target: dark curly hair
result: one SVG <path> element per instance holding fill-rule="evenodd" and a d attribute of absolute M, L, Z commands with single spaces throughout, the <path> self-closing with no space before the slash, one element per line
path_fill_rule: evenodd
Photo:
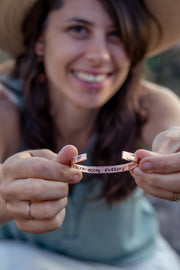
<path fill-rule="evenodd" d="M 148 10 L 143 0 L 98 0 L 106 10 L 112 19 L 117 28 L 123 44 L 131 61 L 131 68 L 127 78 L 123 85 L 115 95 L 100 109 L 94 129 L 96 136 L 95 144 L 92 153 L 91 158 L 93 165 L 102 165 L 117 164 L 122 162 L 120 156 L 122 150 L 134 151 L 138 140 L 141 136 L 141 129 L 147 119 L 147 114 L 142 102 L 142 94 L 137 86 L 140 78 L 141 71 L 141 63 L 147 51 L 150 40 L 150 20 L 157 21 Z M 14 72 L 14 77 L 20 77 L 22 81 L 24 98 L 24 106 L 22 110 L 22 132 L 27 146 L 32 149 L 39 148 L 48 148 L 56 152 L 56 129 L 50 111 L 50 107 L 49 90 L 45 81 L 39 79 L 40 74 L 44 73 L 44 66 L 42 62 L 38 62 L 35 53 L 34 47 L 36 42 L 45 29 L 48 15 L 51 11 L 62 7 L 66 0 L 38 0 L 33 7 L 24 21 L 22 29 L 24 36 L 24 42 L 25 52 L 17 58 L 16 65 Z M 136 185 L 129 173 L 121 173 L 123 174 L 100 175 L 99 178 L 103 183 L 102 195 L 106 198 L 108 202 L 117 202 L 128 196 L 134 189 Z"/>

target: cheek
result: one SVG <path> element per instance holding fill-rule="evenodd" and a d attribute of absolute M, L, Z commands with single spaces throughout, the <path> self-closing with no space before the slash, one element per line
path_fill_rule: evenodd
<path fill-rule="evenodd" d="M 60 76 L 60 70 L 62 71 L 58 65 L 58 61 L 56 59 L 58 58 L 54 59 L 52 54 L 52 57 L 46 57 L 44 61 L 45 61 L 45 68 L 47 77 L 49 81 L 51 81 Z"/>
<path fill-rule="evenodd" d="M 118 46 L 114 46 L 111 51 L 112 51 L 112 56 L 114 60 L 116 66 L 118 70 L 122 70 L 127 71 L 125 70 L 129 71 L 131 65 L 131 61 L 123 46 L 124 45 L 120 45 Z"/>
<path fill-rule="evenodd" d="M 118 89 L 123 85 L 129 73 L 130 69 L 130 64 L 129 60 L 126 59 L 128 58 L 121 58 L 120 60 L 119 58 L 119 62 L 117 58 L 116 60 L 116 64 L 117 76 L 115 77 L 116 81 L 114 82 Z"/>
<path fill-rule="evenodd" d="M 63 51 L 63 47 L 53 45 L 55 46 L 47 46 L 45 51 L 44 60 L 45 68 L 47 76 L 49 80 L 56 78 L 56 80 L 60 78 L 62 73 L 64 72 L 64 65 L 65 65 L 67 61 L 65 58 L 66 53 L 67 52 Z"/>
<path fill-rule="evenodd" d="M 119 71 L 121 71 L 121 72 L 126 74 L 127 73 L 129 72 L 131 64 L 129 59 L 128 59 L 126 55 L 122 55 L 118 58 L 116 58 L 116 60 L 118 67 Z"/>
<path fill-rule="evenodd" d="M 76 62 L 79 58 L 81 54 L 82 48 L 76 44 L 72 44 L 72 42 L 63 42 L 63 43 L 59 41 L 46 47 L 45 54 L 45 63 L 48 71 L 50 68 L 54 70 L 55 73 L 59 73 L 61 71 L 60 69 L 64 70 L 68 70 L 68 68 L 71 68 L 74 62 Z"/>
<path fill-rule="evenodd" d="M 117 63 L 116 76 L 115 75 L 114 79 L 112 83 L 113 85 L 112 89 L 114 89 L 113 94 L 114 95 L 123 85 L 126 80 L 129 73 L 130 68 L 130 64 L 126 62 L 125 62 L 121 61 L 123 62 L 118 63 L 120 62 Z"/>

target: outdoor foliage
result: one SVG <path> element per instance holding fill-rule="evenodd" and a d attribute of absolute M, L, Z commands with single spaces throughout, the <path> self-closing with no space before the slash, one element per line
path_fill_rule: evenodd
<path fill-rule="evenodd" d="M 165 86 L 166 86 L 174 91 L 180 96 L 180 44 L 178 44 L 178 45 L 171 49 L 159 55 L 149 59 L 145 61 L 144 68 L 144 76 L 149 80 Z M 0 63 L 3 63 L 9 59 L 9 55 L 4 52 L 0 50 Z"/>
<path fill-rule="evenodd" d="M 166 86 L 174 91 L 180 96 L 180 44 L 179 44 L 175 47 L 165 52 L 146 61 L 144 65 L 144 73 L 145 77 L 149 80 L 165 86 Z"/>

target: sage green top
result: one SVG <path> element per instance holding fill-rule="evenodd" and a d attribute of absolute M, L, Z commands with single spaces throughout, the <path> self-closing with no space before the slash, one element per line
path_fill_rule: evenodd
<path fill-rule="evenodd" d="M 127 263 L 136 262 L 151 257 L 155 249 L 158 232 L 158 225 L 154 211 L 152 207 L 145 197 L 143 191 L 138 188 L 128 197 L 122 202 L 118 204 L 108 204 L 105 199 L 92 199 L 98 195 L 102 187 L 102 182 L 98 180 L 98 176 L 96 176 L 90 181 L 85 181 L 86 175 L 84 173 L 84 180 L 74 186 L 73 192 L 68 199 L 68 204 L 66 208 L 66 216 L 62 227 L 56 231 L 43 234 L 31 234 L 20 231 L 17 227 L 14 221 L 4 226 L 0 227 L 0 238 L 15 239 L 26 241 L 36 244 L 53 251 L 81 260 L 85 260 L 116 265 L 122 265 Z M 94 143 L 88 149 L 88 157 L 90 157 L 90 151 Z M 121 172 L 119 175 L 119 181 L 121 181 Z"/>

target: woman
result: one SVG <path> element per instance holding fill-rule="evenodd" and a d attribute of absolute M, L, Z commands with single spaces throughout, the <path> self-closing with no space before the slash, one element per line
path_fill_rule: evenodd
<path fill-rule="evenodd" d="M 94 175 L 83 174 L 77 169 L 71 167 L 71 160 L 80 153 L 87 151 L 90 159 L 87 164 L 104 166 L 121 163 L 120 154 L 124 150 L 133 152 L 143 145 L 156 145 L 155 152 L 160 149 L 166 134 L 170 134 L 172 126 L 177 126 L 177 135 L 179 131 L 180 107 L 178 98 L 167 89 L 140 80 L 141 64 L 146 55 L 157 52 L 170 46 L 178 37 L 177 32 L 173 32 L 171 38 L 164 33 L 160 25 L 164 23 L 164 17 L 157 15 L 159 20 L 148 9 L 143 1 L 125 1 L 69 0 L 23 1 L 22 5 L 17 1 L 2 1 L 2 11 L 7 12 L 5 17 L 8 22 L 12 18 L 13 32 L 16 28 L 16 38 L 9 42 L 10 32 L 1 36 L 1 45 L 17 58 L 12 77 L 2 79 L 1 92 L 1 122 L 3 126 L 0 137 L 1 149 L 1 204 L 0 221 L 2 225 L 0 232 L 2 248 L 0 252 L 5 269 L 75 269 L 153 269 L 169 270 L 172 265 L 174 270 L 179 269 L 179 259 L 159 235 L 157 222 L 152 208 L 143 196 L 142 190 L 137 187 L 129 173 Z M 138 184 L 141 180 L 144 160 L 156 158 L 153 153 L 140 150 L 136 154 L 139 160 L 139 166 L 132 172 Z M 178 152 L 179 147 L 173 131 L 172 142 L 172 153 Z M 174 176 L 174 182 L 178 179 L 179 171 L 178 167 L 167 173 L 169 177 Z M 178 198 L 176 192 L 171 192 L 170 200 Z M 154 1 L 152 11 L 161 9 Z M 164 173 L 157 171 L 161 182 L 164 178 Z M 22 25 L 24 43 L 18 25 Z M 177 2 L 172 14 L 180 8 Z M 163 155 L 158 157 L 161 161 L 167 158 Z M 10 261 L 6 255 L 12 254 Z M 176 163 L 178 158 L 173 156 Z M 161 196 L 161 191 L 156 195 Z"/>

